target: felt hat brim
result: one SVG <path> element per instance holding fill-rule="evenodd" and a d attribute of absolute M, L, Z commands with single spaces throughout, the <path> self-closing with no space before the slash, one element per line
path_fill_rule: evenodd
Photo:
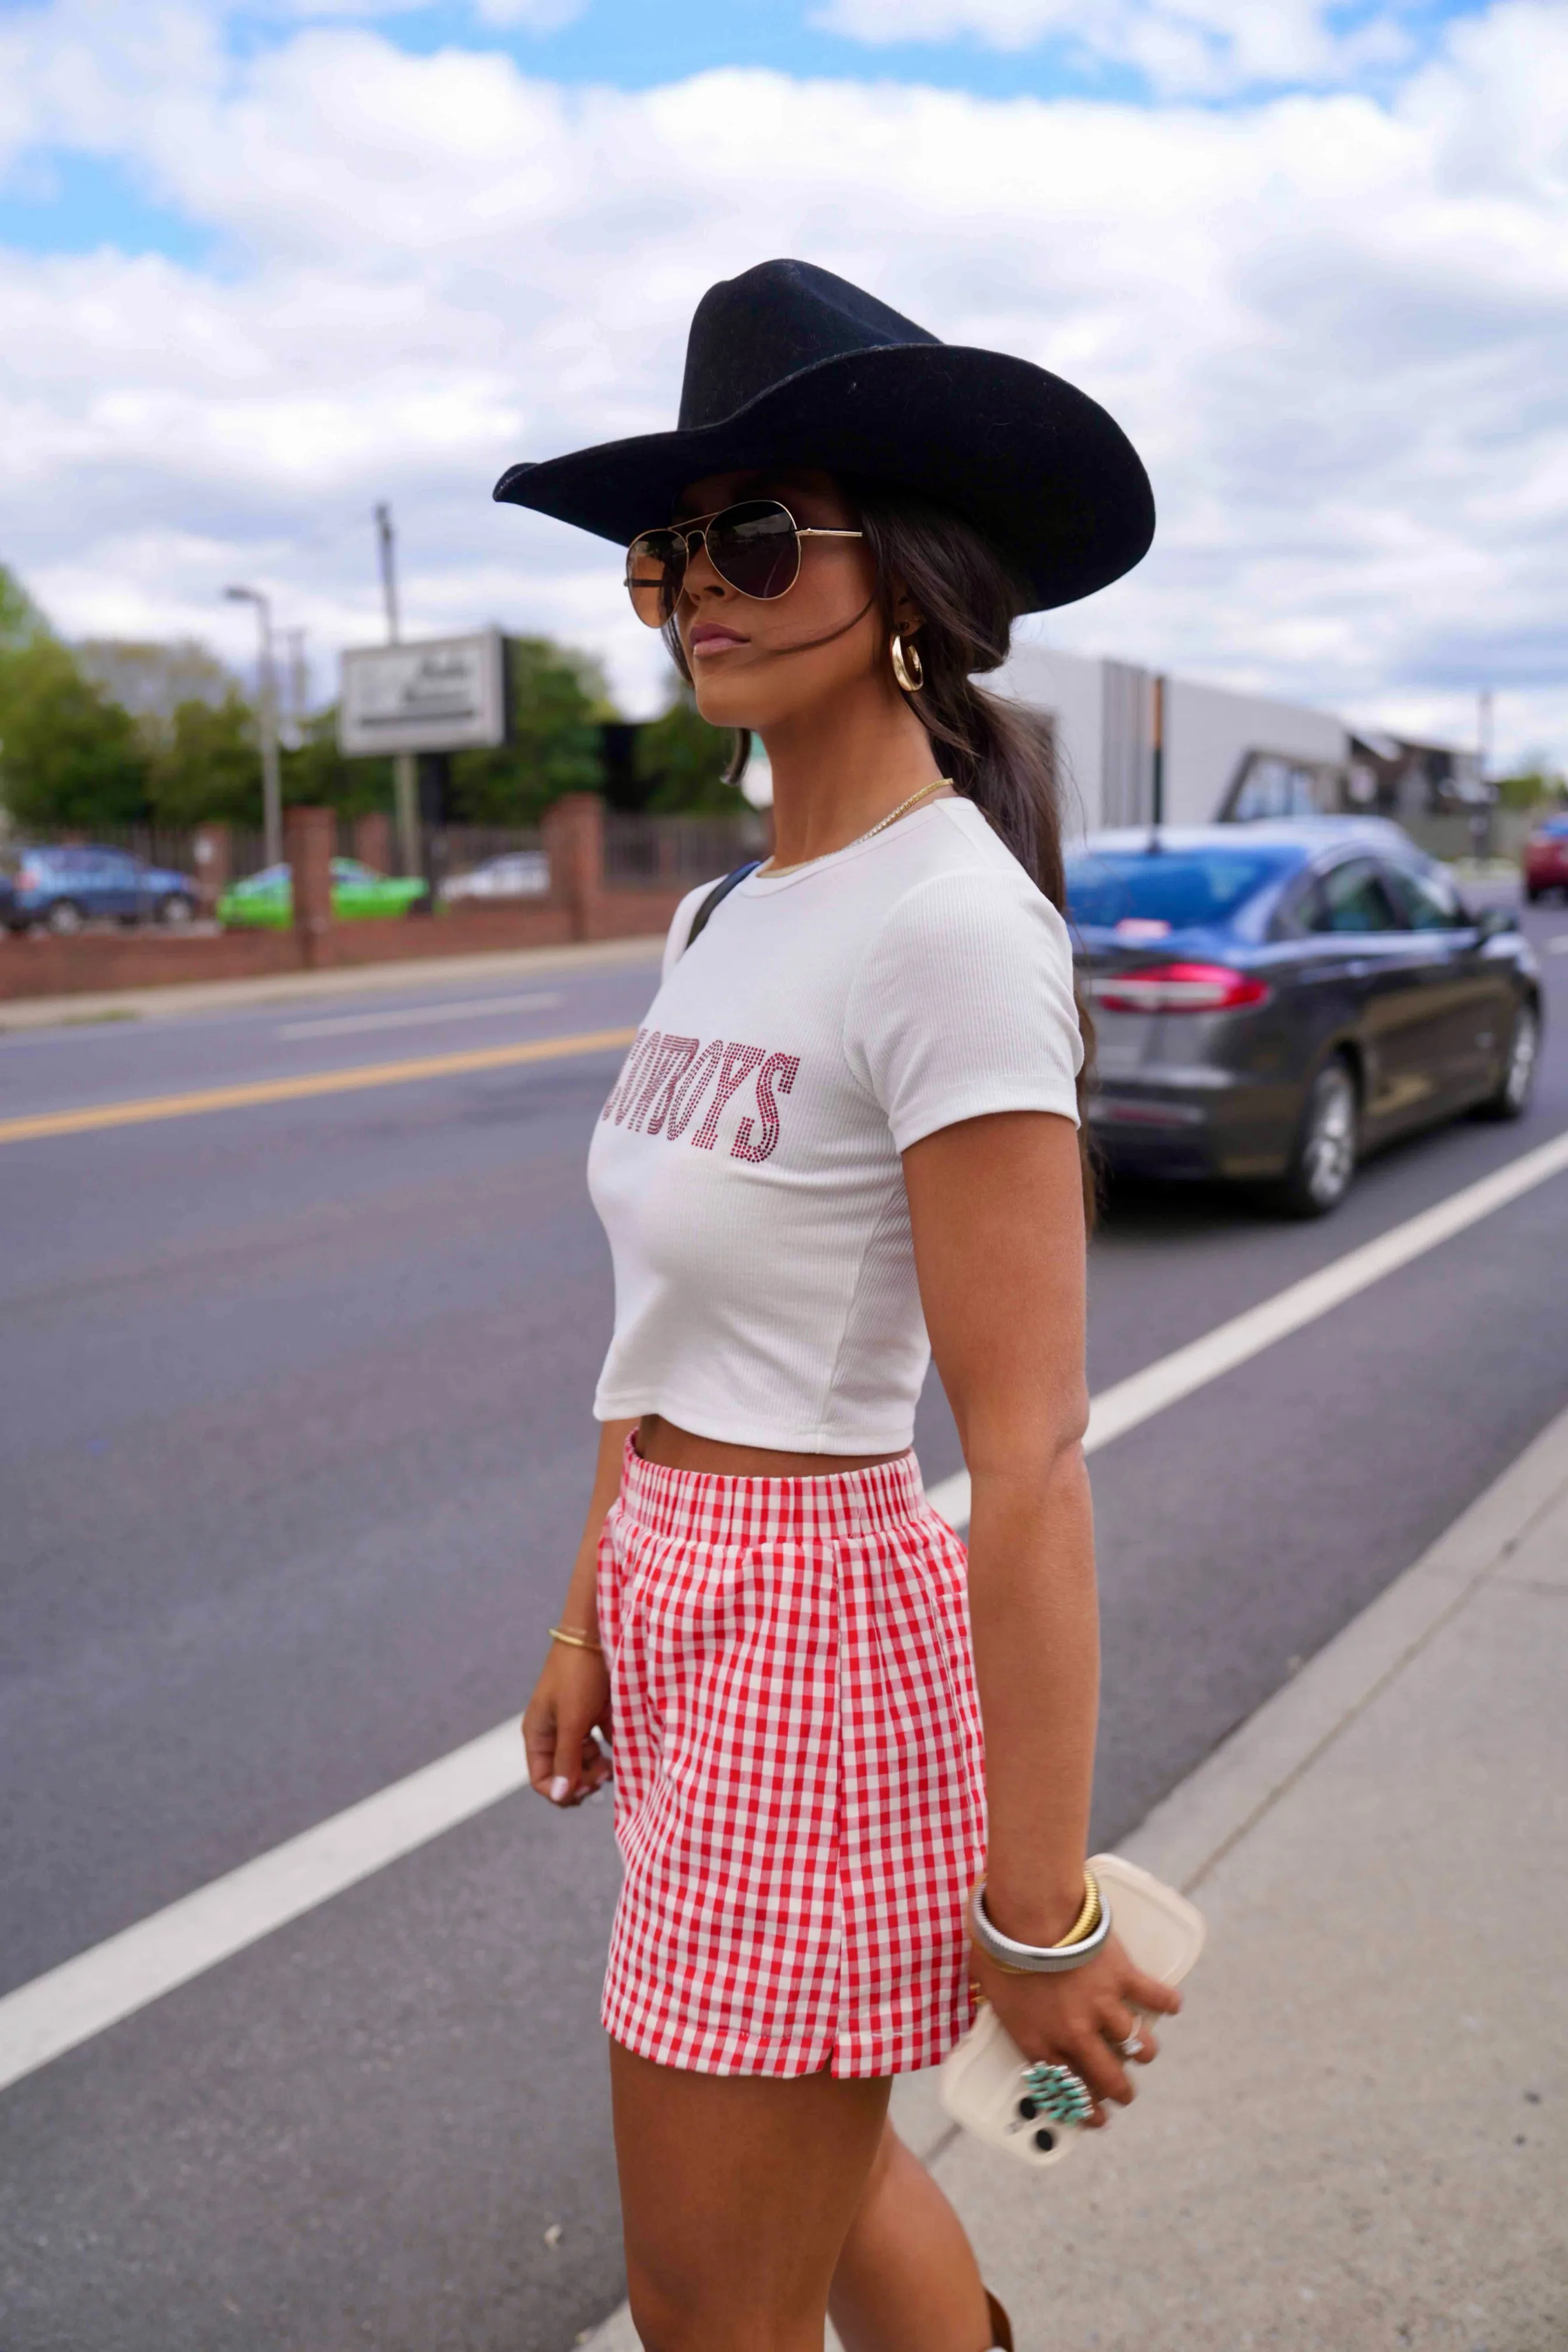
<path fill-rule="evenodd" d="M 958 345 L 910 343 L 837 354 L 801 368 L 716 423 L 607 443 L 537 464 L 512 466 L 495 487 L 494 498 L 544 513 L 624 546 L 640 532 L 670 520 L 683 489 L 710 474 L 756 467 L 805 467 L 878 481 L 940 500 L 971 521 L 1003 556 L 1024 593 L 1020 611 L 1050 609 L 1086 597 L 1125 573 L 1147 552 L 1154 529 L 1154 503 L 1147 475 L 1130 441 L 1105 409 L 1065 381 L 1019 358 Z"/>

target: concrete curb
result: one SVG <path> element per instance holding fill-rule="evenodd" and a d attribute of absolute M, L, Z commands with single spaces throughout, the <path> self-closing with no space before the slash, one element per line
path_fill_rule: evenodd
<path fill-rule="evenodd" d="M 1568 1490 L 1568 1417 L 1559 1415 L 1413 1564 L 1159 1803 L 1120 1847 L 1131 1857 L 1186 1891 L 1192 1891 L 1430 1642 L 1485 1581 L 1529 1542 L 1532 1531 Z M 956 2137 L 936 2101 L 934 2074 L 902 2078 L 895 2087 L 895 2119 L 908 2142 L 929 2163 Z M 640 2352 L 625 2303 L 601 2326 L 577 2339 L 584 2352 Z"/>
<path fill-rule="evenodd" d="M 408 992 L 559 972 L 605 970 L 656 963 L 663 944 L 663 933 L 614 940 L 416 960 L 235 981 L 185 983 L 110 992 L 0 1000 L 0 1034 L 52 1027 L 92 1024 L 103 1022 L 184 1017 L 365 993 Z"/>
<path fill-rule="evenodd" d="M 1491 1573 L 1514 1551 L 1568 1486 L 1568 1413 L 1552 1421 L 1515 1462 L 1406 1570 L 1155 1808 L 1123 1845 L 1131 1857 L 1190 1893 L 1325 1748 L 1404 1668 Z"/>

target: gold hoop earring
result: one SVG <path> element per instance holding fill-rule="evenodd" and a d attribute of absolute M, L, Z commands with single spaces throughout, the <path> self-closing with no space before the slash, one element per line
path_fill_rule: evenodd
<path fill-rule="evenodd" d="M 890 657 L 896 682 L 902 690 L 911 695 L 920 692 L 923 686 L 923 666 L 913 643 L 905 646 L 901 631 L 895 631 L 891 638 Z"/>

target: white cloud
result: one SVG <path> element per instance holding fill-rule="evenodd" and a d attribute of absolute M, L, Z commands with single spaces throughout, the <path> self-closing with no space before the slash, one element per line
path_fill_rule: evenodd
<path fill-rule="evenodd" d="M 1212 96 L 1260 86 L 1346 82 L 1370 66 L 1395 64 L 1410 53 L 1410 34 L 1395 5 L 1347 29 L 1338 27 L 1331 0 L 824 0 L 811 20 L 820 27 L 873 45 L 951 41 L 968 36 L 999 50 L 1020 50 L 1053 40 L 1084 64 L 1132 68 L 1161 94 Z"/>
<path fill-rule="evenodd" d="M 584 14 L 589 0 L 473 0 L 474 13 L 481 23 L 497 27 L 550 31 L 573 22 Z"/>
<path fill-rule="evenodd" d="M 23 114 L 119 161 L 215 236 L 210 271 L 111 252 L 46 259 L 0 253 L 0 499 L 7 557 L 69 628 L 200 633 L 247 651 L 246 621 L 216 601 L 226 579 L 257 578 L 325 649 L 379 633 L 370 507 L 393 499 L 405 550 L 410 626 L 439 628 L 496 618 L 595 645 L 644 707 L 658 688 L 658 648 L 625 612 L 613 550 L 488 500 L 502 465 L 672 419 L 689 310 L 708 282 L 772 254 L 798 252 L 870 287 L 949 338 L 1020 351 L 1082 383 L 1126 423 L 1152 467 L 1163 518 L 1154 554 L 1126 583 L 1047 623 L 1054 639 L 1435 729 L 1469 726 L 1476 685 L 1497 687 L 1500 740 L 1568 748 L 1568 668 L 1560 591 L 1568 543 L 1568 147 L 1557 93 L 1568 83 L 1568 23 L 1560 8 L 1516 0 L 1466 26 L 1387 109 L 1349 93 L 1208 110 L 1017 100 L 727 71 L 643 94 L 562 90 L 473 50 L 415 58 L 364 27 L 307 28 L 240 67 L 214 51 L 195 12 L 143 12 L 122 50 L 79 38 L 90 5 L 75 0 L 24 59 Z"/>

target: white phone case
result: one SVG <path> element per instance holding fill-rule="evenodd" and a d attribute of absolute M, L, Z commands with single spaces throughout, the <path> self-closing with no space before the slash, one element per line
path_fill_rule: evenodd
<path fill-rule="evenodd" d="M 1031 2167 L 1045 2169 L 1068 2154 L 1082 2126 L 1053 2123 L 1037 2115 L 1024 2087 L 1026 2060 L 988 2004 L 941 2069 L 940 2094 L 946 2113 L 967 2130 Z M 1093 1856 L 1090 1864 L 1110 1910 L 1115 1935 L 1137 1967 L 1169 1985 L 1175 1986 L 1187 1975 L 1203 1950 L 1206 1929 L 1201 1914 L 1184 1896 L 1137 1865 L 1112 1854 Z"/>

